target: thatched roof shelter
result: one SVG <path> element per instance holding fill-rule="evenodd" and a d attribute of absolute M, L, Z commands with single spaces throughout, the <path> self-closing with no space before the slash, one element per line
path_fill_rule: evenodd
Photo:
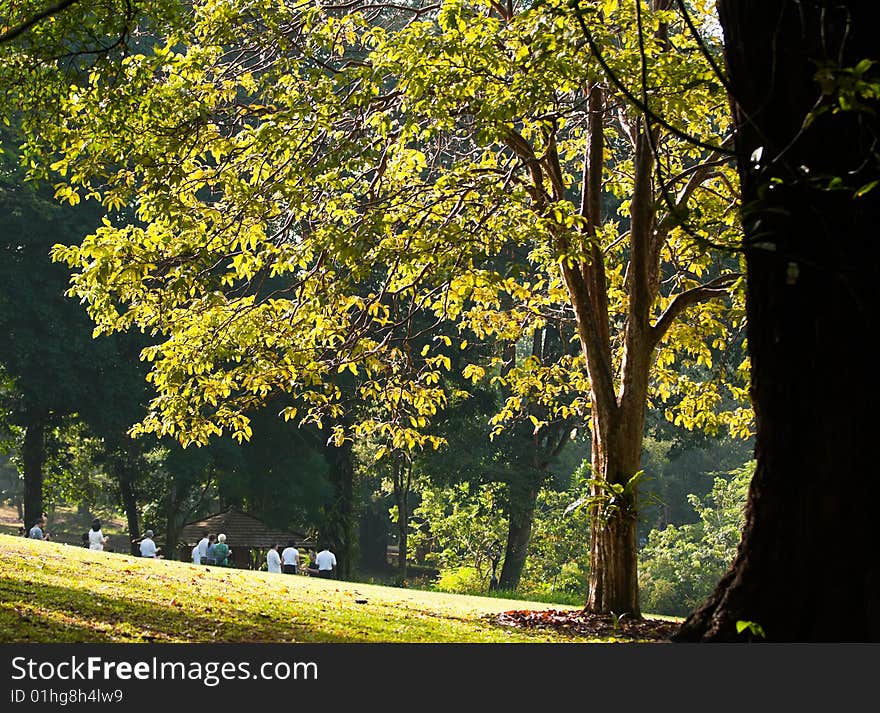
<path fill-rule="evenodd" d="M 298 547 L 315 547 L 303 533 L 276 529 L 269 526 L 261 520 L 251 515 L 229 508 L 229 509 L 186 524 L 182 527 L 178 542 L 191 548 L 200 540 L 204 531 L 214 534 L 225 533 L 227 544 L 231 547 L 265 549 L 276 543 L 283 546 L 293 539 Z"/>

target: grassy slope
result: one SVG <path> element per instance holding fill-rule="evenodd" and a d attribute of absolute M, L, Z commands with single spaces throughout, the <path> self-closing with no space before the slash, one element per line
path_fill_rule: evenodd
<path fill-rule="evenodd" d="M 550 632 L 532 633 L 495 626 L 482 617 L 507 610 L 564 608 L 556 605 L 409 590 L 313 578 L 198 566 L 175 561 L 148 560 L 112 553 L 92 552 L 84 548 L 0 535 L 0 642 L 500 642 L 564 642 L 570 640 Z"/>

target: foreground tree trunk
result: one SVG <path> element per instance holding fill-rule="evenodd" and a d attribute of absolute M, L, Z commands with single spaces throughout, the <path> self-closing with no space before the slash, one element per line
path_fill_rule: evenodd
<path fill-rule="evenodd" d="M 24 481 L 24 522 L 28 531 L 42 515 L 44 510 L 43 497 L 43 464 L 45 460 L 45 421 L 39 417 L 33 416 L 28 419 L 22 450 L 22 458 Z"/>
<path fill-rule="evenodd" d="M 590 545 L 591 553 L 590 588 L 586 609 L 593 613 L 610 613 L 639 618 L 640 614 L 637 568 L 637 534 L 638 490 L 630 480 L 639 471 L 643 438 L 648 370 L 652 351 L 641 349 L 641 365 L 630 364 L 629 376 L 640 373 L 641 379 L 630 379 L 630 390 L 622 392 L 621 405 L 613 410 L 593 407 L 592 475 L 596 482 L 590 490 L 595 499 L 590 524 Z M 615 493 L 609 489 L 609 484 L 623 486 L 622 492 Z"/>
<path fill-rule="evenodd" d="M 880 125 L 875 112 L 827 112 L 803 130 L 804 120 L 821 93 L 813 77 L 819 65 L 852 67 L 865 58 L 878 59 L 872 9 L 869 3 L 808 4 L 785 0 L 722 0 L 718 3 L 734 100 L 748 270 L 747 314 L 749 351 L 752 361 L 752 394 L 757 420 L 757 469 L 749 491 L 743 537 L 731 568 L 705 603 L 690 615 L 674 638 L 680 641 L 741 641 L 751 633 L 737 634 L 737 621 L 758 623 L 769 641 L 880 641 L 880 571 L 873 520 L 880 490 L 870 442 L 876 437 L 877 391 L 876 359 L 865 340 L 876 332 L 880 257 L 880 189 L 854 197 L 854 192 L 880 178 L 875 152 Z M 827 190 L 830 178 L 839 176 L 847 190 Z M 825 85 L 831 101 L 836 101 L 834 86 Z"/>

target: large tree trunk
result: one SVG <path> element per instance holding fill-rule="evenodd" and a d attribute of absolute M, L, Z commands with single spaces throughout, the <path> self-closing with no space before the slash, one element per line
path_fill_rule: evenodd
<path fill-rule="evenodd" d="M 526 561 L 528 546 L 530 541 L 535 514 L 539 486 L 531 484 L 517 488 L 515 484 L 511 484 L 510 490 L 515 492 L 510 492 L 510 509 L 507 538 L 503 563 L 498 585 L 500 589 L 509 590 L 514 590 L 518 587 Z"/>
<path fill-rule="evenodd" d="M 26 530 L 30 528 L 42 515 L 44 510 L 43 497 L 43 464 L 45 460 L 45 423 L 43 418 L 34 416 L 29 418 L 26 428 L 22 451 L 22 460 L 24 479 L 24 518 Z"/>
<path fill-rule="evenodd" d="M 871 3 L 848 3 L 849 19 L 840 10 L 786 0 L 720 0 L 719 7 L 735 104 L 748 270 L 747 310 L 749 351 L 752 361 L 752 396 L 757 419 L 756 472 L 749 491 L 744 535 L 731 568 L 705 603 L 689 616 L 674 639 L 681 641 L 743 641 L 746 635 L 736 633 L 737 621 L 758 623 L 769 641 L 880 641 L 880 560 L 877 556 L 874 517 L 880 488 L 870 444 L 876 436 L 877 393 L 876 360 L 864 341 L 877 330 L 880 188 L 854 199 L 852 190 L 822 190 L 829 177 L 836 176 L 856 188 L 878 178 L 874 142 L 880 132 L 877 114 L 827 113 L 803 130 L 804 119 L 819 95 L 813 62 L 834 62 L 839 52 L 845 66 L 878 56 Z"/>
<path fill-rule="evenodd" d="M 570 288 L 577 317 L 581 344 L 592 383 L 592 476 L 595 482 L 590 493 L 596 499 L 591 511 L 591 556 L 590 589 L 585 609 L 592 613 L 640 617 L 637 564 L 637 534 L 638 496 L 637 483 L 629 484 L 640 468 L 648 388 L 648 379 L 657 337 L 653 335 L 649 319 L 657 288 L 653 185 L 653 157 L 646 122 L 640 122 L 634 164 L 635 176 L 632 202 L 630 238 L 631 253 L 626 282 L 630 299 L 621 365 L 619 394 L 615 393 L 610 368 L 612 358 L 605 327 L 599 344 L 590 344 L 592 336 L 586 325 L 595 320 L 596 308 L 577 302 L 586 299 Z M 604 280 L 588 290 L 590 294 L 597 293 Z M 614 492 L 611 485 L 625 488 L 624 492 Z M 598 279 L 588 273 L 587 285 Z M 607 324 L 607 315 L 603 315 L 602 323 Z"/>
<path fill-rule="evenodd" d="M 597 499 L 591 510 L 590 531 L 590 587 L 585 609 L 592 613 L 610 613 L 637 618 L 641 616 L 639 598 L 637 568 L 637 524 L 638 502 L 636 489 L 628 489 L 620 495 L 611 493 L 606 484 L 625 485 L 638 471 L 640 466 L 644 410 L 643 405 L 640 412 L 631 417 L 634 421 L 620 423 L 620 413 L 605 413 L 595 408 L 593 414 L 592 466 L 593 477 L 597 482 L 591 489 L 591 495 Z"/>

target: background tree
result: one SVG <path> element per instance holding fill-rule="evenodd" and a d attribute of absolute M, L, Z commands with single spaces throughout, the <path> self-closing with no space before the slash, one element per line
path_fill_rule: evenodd
<path fill-rule="evenodd" d="M 637 488 L 641 443 L 648 398 L 663 400 L 678 389 L 687 395 L 678 405 L 693 425 L 721 399 L 710 387 L 698 388 L 670 366 L 680 360 L 710 361 L 713 344 L 728 334 L 721 303 L 737 276 L 702 249 L 706 240 L 729 240 L 735 191 L 717 135 L 723 128 L 722 95 L 687 29 L 665 3 L 621 7 L 612 2 L 573 17 L 567 6 L 546 5 L 515 13 L 495 4 L 448 1 L 433 15 L 418 7 L 394 9 L 392 19 L 368 5 L 337 10 L 263 2 L 196 5 L 191 23 L 166 29 L 145 52 L 126 58 L 120 77 L 96 72 L 62 102 L 67 122 L 43 124 L 30 149 L 63 153 L 53 168 L 68 178 L 57 196 L 75 201 L 81 190 L 112 210 L 131 204 L 141 225 L 105 225 L 80 245 L 56 252 L 78 271 L 74 284 L 104 332 L 137 327 L 162 337 L 146 351 L 158 395 L 142 429 L 201 443 L 227 429 L 243 440 L 251 434 L 246 411 L 278 389 L 301 401 L 300 423 L 326 424 L 338 449 L 351 437 L 381 434 L 406 445 L 430 443 L 423 427 L 365 418 L 347 422 L 334 374 L 350 369 L 362 399 L 405 401 L 417 421 L 433 418 L 449 399 L 439 382 L 451 366 L 451 338 L 424 355 L 426 368 L 414 373 L 408 346 L 413 337 L 392 315 L 420 313 L 454 322 L 463 334 L 515 342 L 542 329 L 547 305 L 573 312 L 581 354 L 556 364 L 534 364 L 515 374 L 519 384 L 492 369 L 483 373 L 531 396 L 507 401 L 497 421 L 514 420 L 537 402 L 551 409 L 552 396 L 580 391 L 581 399 L 557 407 L 591 419 L 595 498 L 616 505 L 593 520 L 590 610 L 639 613 L 636 567 Z M 511 275 L 498 269 L 497 259 L 513 246 L 527 253 L 529 269 Z M 651 119 L 656 112 L 702 138 L 701 148 Z M 614 76 L 641 74 L 641 99 L 620 91 Z M 364 294 L 362 287 L 378 266 L 386 266 L 381 282 Z M 616 197 L 617 215 L 603 211 L 603 191 Z M 267 289 L 271 277 L 288 281 L 283 290 Z"/>

